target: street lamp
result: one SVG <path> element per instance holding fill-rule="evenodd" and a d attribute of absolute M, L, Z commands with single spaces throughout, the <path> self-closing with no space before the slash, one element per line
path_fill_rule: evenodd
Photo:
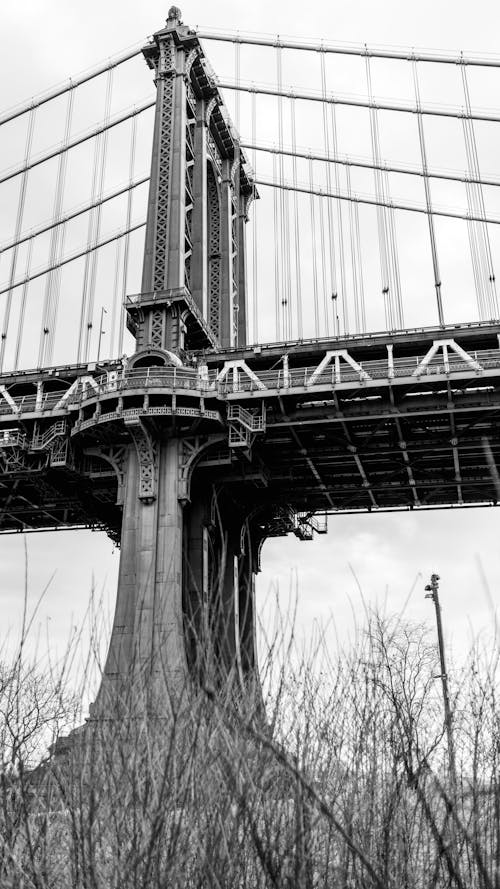
<path fill-rule="evenodd" d="M 445 725 L 447 735 L 450 776 L 454 793 L 456 792 L 456 764 L 452 720 L 452 712 L 451 708 L 445 657 L 441 610 L 439 599 L 439 584 L 440 576 L 435 573 L 431 575 L 430 583 L 425 586 L 426 595 L 425 598 L 429 598 L 433 601 L 435 608 L 439 652 L 441 671 L 440 677 L 442 685 L 444 707 Z"/>
<path fill-rule="evenodd" d="M 103 307 L 101 309 L 100 325 L 98 343 L 97 358 L 97 362 L 99 361 L 100 355 L 102 335 L 106 333 L 103 329 L 103 318 L 104 314 L 107 314 L 107 310 Z"/>
<path fill-rule="evenodd" d="M 337 310 L 337 305 L 338 293 L 334 292 L 331 297 L 333 305 L 334 325 L 335 330 L 335 334 L 338 338 L 340 335 L 340 321 L 339 316 Z"/>

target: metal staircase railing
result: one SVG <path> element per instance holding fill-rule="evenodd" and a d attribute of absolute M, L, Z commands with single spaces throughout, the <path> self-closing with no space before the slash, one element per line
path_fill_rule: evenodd
<path fill-rule="evenodd" d="M 49 455 L 50 466 L 63 466 L 67 465 L 68 451 L 67 425 L 65 420 L 59 420 L 54 423 L 41 434 L 37 432 L 34 434 L 30 446 L 31 451 L 47 451 Z"/>
<path fill-rule="evenodd" d="M 251 432 L 255 433 L 265 431 L 265 420 L 263 412 L 259 414 L 255 414 L 239 405 L 229 404 L 227 416 L 229 422 L 236 422 L 243 426 Z"/>
<path fill-rule="evenodd" d="M 44 450 L 58 437 L 66 434 L 66 420 L 62 420 L 54 423 L 42 434 L 35 434 L 31 442 L 31 450 Z"/>
<path fill-rule="evenodd" d="M 0 432 L 0 448 L 4 449 L 16 447 L 22 448 L 26 448 L 26 435 L 18 429 L 5 429 Z"/>
<path fill-rule="evenodd" d="M 256 434 L 265 431 L 265 408 L 263 403 L 259 413 L 243 408 L 241 405 L 229 403 L 227 411 L 227 417 L 229 425 L 229 446 L 235 448 L 250 448 Z"/>

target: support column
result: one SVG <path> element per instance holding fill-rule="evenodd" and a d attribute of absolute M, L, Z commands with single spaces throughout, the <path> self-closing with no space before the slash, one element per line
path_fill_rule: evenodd
<path fill-rule="evenodd" d="M 197 116 L 194 142 L 195 156 L 194 179 L 194 202 L 192 232 L 193 249 L 192 270 L 192 296 L 204 318 L 208 318 L 208 264 L 207 199 L 207 140 L 206 103 L 200 99 L 197 108 Z"/>
<path fill-rule="evenodd" d="M 186 689 L 189 678 L 184 638 L 182 599 L 182 551 L 183 521 L 182 506 L 179 500 L 179 442 L 175 438 L 157 443 L 157 496 L 141 499 L 141 458 L 134 445 L 130 446 L 128 460 L 117 599 L 110 646 L 100 690 L 96 701 L 91 710 L 91 718 L 113 716 L 123 706 L 130 712 L 169 716 L 171 699 L 178 699 Z"/>
<path fill-rule="evenodd" d="M 186 540 L 184 550 L 184 603 L 186 646 L 189 668 L 194 678 L 201 682 L 205 680 L 207 672 L 207 666 L 210 660 L 208 622 L 208 531 L 206 525 L 206 508 L 205 499 L 200 497 L 188 508 L 185 530 Z"/>
<path fill-rule="evenodd" d="M 233 333 L 233 267 L 232 244 L 232 201 L 233 187 L 231 177 L 231 171 L 232 161 L 224 158 L 222 165 L 221 200 L 221 323 L 220 338 L 222 347 L 232 347 L 234 338 Z"/>
<path fill-rule="evenodd" d="M 247 525 L 245 536 L 245 550 L 242 554 L 239 561 L 239 617 L 240 639 L 240 652 L 242 672 L 246 680 L 251 677 L 256 678 L 257 661 L 256 654 L 256 625 L 255 602 L 255 566 L 257 554 L 254 550 L 252 535 Z"/>
<path fill-rule="evenodd" d="M 248 220 L 246 206 L 247 202 L 240 199 L 240 210 L 238 222 L 238 254 L 239 258 L 238 269 L 238 345 L 243 347 L 247 342 L 247 312 L 246 289 L 246 224 Z"/>
<path fill-rule="evenodd" d="M 176 61 L 172 134 L 172 157 L 169 200 L 170 210 L 168 252 L 166 275 L 166 289 L 172 289 L 184 286 L 185 278 L 185 226 L 186 222 L 185 203 L 186 130 L 186 89 L 184 79 L 184 65 L 185 57 L 183 48 L 178 48 L 176 52 Z"/>
<path fill-rule="evenodd" d="M 225 529 L 225 558 L 218 595 L 217 647 L 219 653 L 220 663 L 225 678 L 231 677 L 233 682 L 242 682 L 240 651 L 239 612 L 239 576 L 238 563 L 240 544 L 239 535 L 232 526 Z"/>

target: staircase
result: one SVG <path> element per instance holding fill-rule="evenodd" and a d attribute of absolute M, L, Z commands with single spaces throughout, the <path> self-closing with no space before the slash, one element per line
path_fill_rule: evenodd
<path fill-rule="evenodd" d="M 50 466 L 61 466 L 66 465 L 67 459 L 68 444 L 66 422 L 65 420 L 59 420 L 54 423 L 42 433 L 35 431 L 30 446 L 31 451 L 49 451 Z"/>
<path fill-rule="evenodd" d="M 240 448 L 249 449 L 252 445 L 255 438 L 256 434 L 264 432 L 266 427 L 265 420 L 265 409 L 263 403 L 261 408 L 254 411 L 244 408 L 240 405 L 230 403 L 228 406 L 227 417 L 229 425 L 229 446 L 232 448 Z M 256 412 L 260 409 L 260 413 Z"/>

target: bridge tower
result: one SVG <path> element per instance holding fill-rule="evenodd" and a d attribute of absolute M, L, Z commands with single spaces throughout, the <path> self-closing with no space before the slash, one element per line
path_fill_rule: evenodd
<path fill-rule="evenodd" d="M 173 402 L 177 396 L 162 390 L 156 417 L 128 416 L 125 422 L 128 437 L 123 464 L 123 514 L 118 590 L 111 641 L 99 694 L 91 709 L 91 717 L 101 719 L 131 695 L 134 706 L 154 715 L 168 715 L 171 699 L 201 681 L 247 689 L 255 674 L 253 581 L 257 548 L 250 545 L 248 520 L 235 503 L 225 502 L 209 482 L 193 481 L 193 471 L 209 447 L 224 437 L 219 426 L 201 409 L 199 419 L 185 418 Z M 172 369 L 181 377 L 183 367 L 198 365 L 201 379 L 204 373 L 203 352 L 245 344 L 246 326 L 244 228 L 254 189 L 245 159 L 197 36 L 181 23 L 180 10 L 172 6 L 165 26 L 142 51 L 149 67 L 153 70 L 157 92 L 141 294 L 126 298 L 127 325 L 136 338 L 136 350 L 126 366 L 130 380 L 138 369 Z"/>

